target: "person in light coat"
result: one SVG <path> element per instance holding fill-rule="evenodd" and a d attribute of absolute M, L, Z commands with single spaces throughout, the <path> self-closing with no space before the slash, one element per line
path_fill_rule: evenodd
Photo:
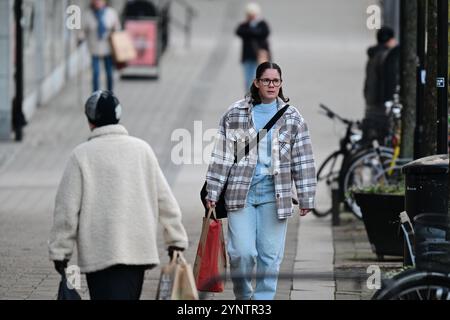
<path fill-rule="evenodd" d="M 165 242 L 169 249 L 169 256 L 175 250 L 184 250 L 188 244 L 187 235 L 182 223 L 181 211 L 161 170 L 152 148 L 145 141 L 130 136 L 125 128 L 119 124 L 122 108 L 118 100 L 110 91 L 97 91 L 86 102 L 86 115 L 92 131 L 88 140 L 75 148 L 70 156 L 57 192 L 54 213 L 54 221 L 49 240 L 49 255 L 59 273 L 63 274 L 72 255 L 76 243 L 78 251 L 78 263 L 81 273 L 86 273 L 87 282 L 91 299 L 127 299 L 138 300 L 141 293 L 145 270 L 153 267 L 160 263 L 157 245 L 157 226 L 159 221 L 164 229 Z"/>
<path fill-rule="evenodd" d="M 109 40 L 111 33 L 121 29 L 119 16 L 115 9 L 107 5 L 107 1 L 103 0 L 91 0 L 90 9 L 82 13 L 82 29 L 78 36 L 78 40 L 80 44 L 83 40 L 87 40 L 88 49 L 92 57 L 92 72 L 93 70 L 92 86 L 94 92 L 100 89 L 100 65 L 103 62 L 105 68 L 107 81 L 107 88 L 109 91 L 113 91 L 114 85 L 114 69 L 111 46 Z"/>

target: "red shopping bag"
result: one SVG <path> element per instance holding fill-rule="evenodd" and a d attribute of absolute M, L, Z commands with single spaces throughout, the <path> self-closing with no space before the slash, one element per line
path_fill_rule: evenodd
<path fill-rule="evenodd" d="M 202 231 L 198 246 L 197 253 L 194 265 L 194 275 L 198 291 L 213 292 L 222 292 L 224 289 L 224 281 L 216 277 L 225 276 L 226 268 L 226 255 L 225 244 L 222 221 L 217 219 L 211 218 L 211 214 L 216 212 L 212 209 L 208 213 L 207 217 L 203 218 Z"/>

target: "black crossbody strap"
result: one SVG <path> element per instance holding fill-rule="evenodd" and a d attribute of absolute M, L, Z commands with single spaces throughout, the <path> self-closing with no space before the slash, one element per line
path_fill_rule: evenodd
<path fill-rule="evenodd" d="M 276 113 L 272 118 L 264 127 L 258 134 L 257 138 L 258 142 L 265 137 L 265 136 L 275 124 L 278 121 L 288 108 L 289 106 L 289 104 L 287 104 Z"/>
<path fill-rule="evenodd" d="M 282 116 L 290 106 L 289 104 L 288 104 L 284 106 L 284 107 L 277 111 L 277 112 L 262 129 L 258 132 L 257 137 L 250 141 L 246 143 L 246 144 L 243 150 L 238 150 L 238 152 L 236 156 L 235 157 L 235 163 L 237 163 L 239 158 L 240 160 L 242 157 L 242 151 L 244 151 L 244 156 L 248 156 L 250 150 L 254 148 L 267 134 L 272 128 L 275 124 Z"/>

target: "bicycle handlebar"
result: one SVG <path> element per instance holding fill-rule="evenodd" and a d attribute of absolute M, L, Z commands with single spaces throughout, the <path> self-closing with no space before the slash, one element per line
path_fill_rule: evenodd
<path fill-rule="evenodd" d="M 326 114 L 325 115 L 331 119 L 333 119 L 335 118 L 339 120 L 345 124 L 350 125 L 350 124 L 354 124 L 355 122 L 344 118 L 340 116 L 331 110 L 326 106 L 324 104 L 320 103 L 319 106 L 321 108 L 324 110 L 325 110 Z"/>

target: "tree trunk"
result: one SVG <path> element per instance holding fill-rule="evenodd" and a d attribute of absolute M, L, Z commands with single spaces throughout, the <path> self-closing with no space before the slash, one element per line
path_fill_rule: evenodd
<path fill-rule="evenodd" d="M 449 18 L 448 19 L 448 42 L 450 45 L 450 0 L 449 0 L 448 5 L 449 3 L 448 14 Z M 448 70 L 448 74 L 447 81 L 450 81 L 450 51 L 449 49 L 448 56 L 448 66 L 449 66 Z M 450 187 L 448 189 L 449 194 L 448 195 L 448 215 L 450 219 Z M 447 87 L 448 93 L 448 102 L 450 106 L 450 86 Z M 448 179 L 449 187 L 450 185 L 450 173 L 449 175 L 449 181 Z"/>
<path fill-rule="evenodd" d="M 402 106 L 403 104 L 402 115 L 401 158 L 413 158 L 414 150 L 414 134 L 416 119 L 416 91 L 417 53 L 417 1 L 406 0 L 402 0 L 401 5 L 401 34 L 400 38 L 401 52 L 401 74 L 400 81 L 401 93 L 400 91 Z"/>
<path fill-rule="evenodd" d="M 436 86 L 437 70 L 437 42 L 437 0 L 428 0 L 427 13 L 427 42 L 426 65 L 426 81 L 425 92 L 424 111 L 423 115 L 424 119 L 423 144 L 421 147 L 421 156 L 423 157 L 436 154 L 437 150 L 437 90 Z"/>

